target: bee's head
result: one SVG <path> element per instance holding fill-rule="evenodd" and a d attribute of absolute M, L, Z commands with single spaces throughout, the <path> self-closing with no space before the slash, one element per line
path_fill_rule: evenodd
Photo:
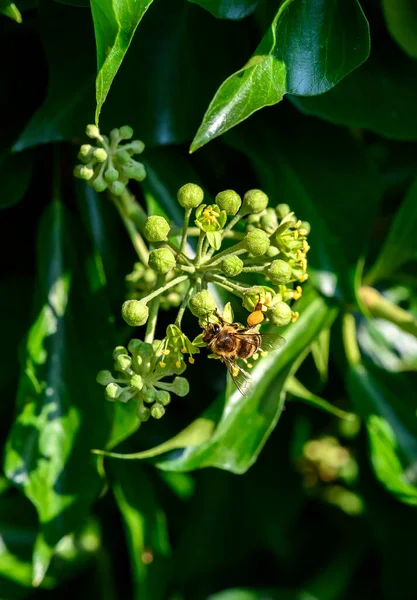
<path fill-rule="evenodd" d="M 220 325 L 216 323 L 209 323 L 205 329 L 203 335 L 203 341 L 208 344 L 220 333 L 221 329 Z"/>

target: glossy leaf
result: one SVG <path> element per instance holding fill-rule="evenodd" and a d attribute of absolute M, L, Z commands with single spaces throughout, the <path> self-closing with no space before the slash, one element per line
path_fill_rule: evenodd
<path fill-rule="evenodd" d="M 410 391 L 410 385 L 402 375 L 390 374 L 378 369 L 368 369 L 361 365 L 357 365 L 350 369 L 348 382 L 351 400 L 358 413 L 364 420 L 368 432 L 370 458 L 375 473 L 380 482 L 401 501 L 408 504 L 417 505 L 417 478 L 416 474 L 417 456 L 417 425 L 415 417 L 415 408 Z"/>
<path fill-rule="evenodd" d="M 232 75 L 221 85 L 209 106 L 190 148 L 191 153 L 236 125 L 261 108 L 279 103 L 286 93 L 307 96 L 321 94 L 332 88 L 345 76 L 365 61 L 369 54 L 369 30 L 367 21 L 358 3 L 332 0 L 319 1 L 303 0 L 296 2 L 286 0 L 279 8 L 271 25 L 253 56 L 243 68 Z"/>
<path fill-rule="evenodd" d="M 392 36 L 402 49 L 413 58 L 417 58 L 417 6 L 414 0 L 382 0 L 382 7 L 388 29 Z"/>
<path fill-rule="evenodd" d="M 301 400 L 312 406 L 339 418 L 351 421 L 355 421 L 357 417 L 353 414 L 345 411 L 332 404 L 326 400 L 311 392 L 297 379 L 293 376 L 288 379 L 285 385 L 285 390 L 296 398 Z"/>
<path fill-rule="evenodd" d="M 226 19 L 239 20 L 249 15 L 255 11 L 259 0 L 188 0 L 191 2 L 199 5 L 209 11 L 214 17 Z"/>
<path fill-rule="evenodd" d="M 323 382 L 326 382 L 328 377 L 329 359 L 330 351 L 330 338 L 331 334 L 330 329 L 326 330 L 323 330 L 317 338 L 313 342 L 311 346 L 311 350 L 313 359 L 320 376 L 320 380 Z"/>
<path fill-rule="evenodd" d="M 22 153 L 18 155 L 10 154 L 2 157 L 0 161 L 0 208 L 7 208 L 16 204 L 22 199 L 28 188 L 32 177 L 33 165 L 32 155 L 26 153 Z"/>
<path fill-rule="evenodd" d="M 176 471 L 186 471 L 209 466 L 213 466 L 237 473 L 244 473 L 255 461 L 267 439 L 275 427 L 281 414 L 285 396 L 283 386 L 288 375 L 297 358 L 302 354 L 319 332 L 333 321 L 337 312 L 310 288 L 299 304 L 300 319 L 282 332 L 287 342 L 278 355 L 272 353 L 255 364 L 251 373 L 254 381 L 255 392 L 251 398 L 244 397 L 232 386 L 228 387 L 226 394 L 219 397 L 203 415 L 182 432 L 170 440 L 159 446 L 148 451 L 125 455 L 114 453 L 99 453 L 119 458 L 134 459 L 154 457 L 175 449 L 184 448 L 181 452 L 175 451 L 153 461 L 159 468 Z"/>
<path fill-rule="evenodd" d="M 96 96 L 97 106 L 95 116 L 96 124 L 98 124 L 100 112 L 114 78 L 120 66 L 129 47 L 136 29 L 153 0 L 124 0 L 120 2 L 113 0 L 91 0 L 91 8 L 93 17 L 97 50 L 97 63 Z"/>
<path fill-rule="evenodd" d="M 17 23 L 22 23 L 22 19 L 21 14 L 19 10 L 16 5 L 8 0 L 0 0 L 0 13 L 8 17 L 13 20 Z"/>
<path fill-rule="evenodd" d="M 397 372 L 413 370 L 417 372 L 417 341 L 416 337 L 409 333 L 403 331 L 394 324 L 383 319 L 372 319 L 362 318 L 358 324 L 357 335 L 359 345 L 366 358 L 375 364 L 389 371 Z"/>
<path fill-rule="evenodd" d="M 168 565 L 171 551 L 165 514 L 158 503 L 151 481 L 143 470 L 137 466 L 125 462 L 111 465 L 111 472 L 112 488 L 123 519 L 129 551 L 133 582 L 135 587 L 135 598 L 139 600 L 151 598 L 157 600 L 166 598 L 167 588 L 169 581 Z"/>
<path fill-rule="evenodd" d="M 327 127 L 316 121 L 302 119 L 299 123 L 293 121 L 288 131 L 280 121 L 279 128 L 257 117 L 227 138 L 230 143 L 250 158 L 258 176 L 261 188 L 268 191 L 273 206 L 281 202 L 287 202 L 295 212 L 297 217 L 310 223 L 309 243 L 311 247 L 308 255 L 310 276 L 314 284 L 327 296 L 342 296 L 346 302 L 356 303 L 357 281 L 362 269 L 361 265 L 370 233 L 370 224 L 374 217 L 380 198 L 380 182 L 375 168 L 366 155 L 365 147 L 345 131 Z"/>
<path fill-rule="evenodd" d="M 407 192 L 401 205 L 396 213 L 387 237 L 375 263 L 366 277 L 367 283 L 372 283 L 380 279 L 388 278 L 396 273 L 401 266 L 413 259 L 417 259 L 417 240 L 416 236 L 417 220 L 417 181 L 416 179 Z"/>

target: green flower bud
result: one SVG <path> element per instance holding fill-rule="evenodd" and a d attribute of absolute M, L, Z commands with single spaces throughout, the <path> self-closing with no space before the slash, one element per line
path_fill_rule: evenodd
<path fill-rule="evenodd" d="M 128 349 L 131 354 L 137 354 L 141 351 L 141 347 L 143 344 L 142 340 L 136 339 L 131 339 L 128 344 Z"/>
<path fill-rule="evenodd" d="M 120 395 L 122 392 L 122 388 L 117 384 L 113 382 L 107 385 L 105 390 L 105 394 L 107 399 L 113 401 L 117 399 Z"/>
<path fill-rule="evenodd" d="M 187 379 L 183 377 L 175 377 L 171 388 L 173 393 L 180 397 L 184 397 L 188 394 L 190 390 L 189 383 Z"/>
<path fill-rule="evenodd" d="M 309 222 L 305 221 L 304 221 L 301 223 L 300 230 L 305 230 L 305 234 L 303 235 L 307 235 L 309 234 L 311 230 L 311 226 Z"/>
<path fill-rule="evenodd" d="M 136 300 L 128 300 L 123 303 L 121 313 L 124 320 L 127 324 L 133 327 L 142 326 L 147 322 L 149 314 L 149 310 L 147 306 L 140 301 Z"/>
<path fill-rule="evenodd" d="M 131 378 L 129 383 L 130 387 L 138 391 L 140 391 L 143 387 L 143 380 L 141 376 L 137 374 L 136 374 L 131 377 Z"/>
<path fill-rule="evenodd" d="M 275 211 L 271 208 L 267 208 L 261 216 L 260 220 L 260 224 L 261 228 L 269 234 L 271 234 L 277 229 L 278 225 L 278 220 Z"/>
<path fill-rule="evenodd" d="M 158 273 L 163 274 L 168 272 L 175 267 L 176 263 L 175 257 L 172 251 L 168 248 L 159 248 L 152 251 L 149 256 L 149 265 L 152 269 Z"/>
<path fill-rule="evenodd" d="M 130 390 L 124 390 L 120 395 L 118 398 L 119 401 L 124 403 L 128 402 L 133 396 L 134 394 L 135 393 Z"/>
<path fill-rule="evenodd" d="M 154 402 L 156 397 L 156 391 L 154 387 L 152 386 L 145 386 L 142 390 L 143 398 L 144 402 L 148 403 L 150 404 Z"/>
<path fill-rule="evenodd" d="M 207 233 L 212 233 L 220 231 L 225 226 L 227 219 L 226 211 L 221 210 L 217 204 L 208 205 L 202 204 L 197 209 L 195 223 L 201 230 Z"/>
<path fill-rule="evenodd" d="M 272 307 L 272 302 L 275 295 L 275 291 L 271 288 L 266 286 L 255 285 L 246 290 L 243 298 L 242 303 L 245 308 L 251 312 L 254 311 L 259 302 L 267 308 Z"/>
<path fill-rule="evenodd" d="M 138 409 L 137 414 L 137 415 L 140 420 L 140 421 L 145 422 L 150 419 L 151 413 L 150 409 L 146 407 L 141 404 Z"/>
<path fill-rule="evenodd" d="M 100 176 L 97 177 L 97 178 L 92 181 L 91 186 L 93 187 L 96 192 L 103 192 L 108 187 L 106 181 Z"/>
<path fill-rule="evenodd" d="M 217 308 L 215 300 L 211 294 L 207 290 L 203 290 L 191 298 L 189 305 L 191 311 L 193 315 L 199 318 L 203 318 L 210 314 L 214 313 Z"/>
<path fill-rule="evenodd" d="M 113 377 L 110 371 L 106 370 L 102 370 L 97 374 L 96 381 L 101 385 L 105 385 L 106 387 L 109 383 L 113 382 Z"/>
<path fill-rule="evenodd" d="M 108 156 L 107 152 L 103 149 L 105 148 L 97 148 L 93 150 L 93 155 L 97 162 L 101 163 L 107 160 Z"/>
<path fill-rule="evenodd" d="M 119 176 L 119 172 L 114 167 L 110 167 L 104 172 L 104 176 L 105 180 L 109 183 L 112 183 L 118 180 Z"/>
<path fill-rule="evenodd" d="M 291 212 L 289 207 L 288 204 L 278 204 L 275 209 L 275 211 L 279 219 L 283 219 L 286 216 Z"/>
<path fill-rule="evenodd" d="M 274 325 L 279 326 L 284 326 L 291 322 L 292 316 L 292 311 L 288 304 L 284 302 L 278 302 L 273 308 L 272 310 L 268 312 L 268 316 L 270 320 Z"/>
<path fill-rule="evenodd" d="M 264 231 L 260 229 L 257 229 L 248 233 L 247 233 L 242 243 L 243 247 L 244 247 L 254 256 L 260 256 L 264 255 L 267 251 L 270 245 L 270 240 L 268 234 Z"/>
<path fill-rule="evenodd" d="M 119 354 L 116 359 L 115 361 L 117 370 L 124 371 L 130 368 L 132 361 L 131 357 L 127 354 Z"/>
<path fill-rule="evenodd" d="M 93 139 L 97 139 L 100 137 L 100 133 L 99 128 L 95 125 L 91 124 L 86 126 L 86 135 L 91 138 Z"/>
<path fill-rule="evenodd" d="M 115 361 L 119 355 L 123 354 L 127 354 L 127 351 L 125 347 L 121 346 L 117 346 L 113 351 L 112 356 Z"/>
<path fill-rule="evenodd" d="M 292 269 L 288 262 L 278 259 L 272 262 L 270 266 L 268 271 L 268 275 L 271 280 L 274 284 L 285 284 L 289 282 L 292 277 Z"/>
<path fill-rule="evenodd" d="M 272 258 L 276 256 L 280 253 L 279 249 L 276 247 L 271 245 L 268 249 L 265 255 L 271 258 Z"/>
<path fill-rule="evenodd" d="M 115 181 L 111 184 L 110 189 L 111 193 L 116 196 L 120 196 L 123 192 L 125 188 L 125 184 L 124 184 L 120 181 Z"/>
<path fill-rule="evenodd" d="M 115 158 L 120 164 L 125 165 L 130 163 L 131 159 L 131 158 L 128 152 L 122 148 L 116 152 L 114 156 Z"/>
<path fill-rule="evenodd" d="M 80 148 L 78 155 L 78 158 L 86 162 L 90 159 L 93 151 L 93 147 L 89 144 L 83 144 Z"/>
<path fill-rule="evenodd" d="M 180 188 L 178 192 L 177 197 L 179 203 L 183 208 L 188 209 L 195 208 L 199 206 L 202 202 L 204 197 L 204 193 L 201 187 L 195 184 L 191 183 L 187 183 Z"/>
<path fill-rule="evenodd" d="M 165 413 L 165 409 L 163 405 L 159 403 L 155 403 L 151 408 L 150 410 L 152 418 L 159 419 L 163 417 Z"/>
<path fill-rule="evenodd" d="M 228 216 L 234 216 L 239 211 L 242 201 L 240 196 L 233 190 L 226 190 L 217 194 L 215 200 L 220 209 L 225 211 Z"/>
<path fill-rule="evenodd" d="M 94 175 L 94 171 L 91 167 L 87 166 L 81 166 L 74 174 L 78 177 L 87 181 L 91 179 Z"/>
<path fill-rule="evenodd" d="M 262 191 L 257 189 L 253 189 L 246 192 L 244 196 L 242 207 L 242 211 L 244 214 L 251 213 L 258 213 L 266 209 L 269 200 L 267 195 Z"/>
<path fill-rule="evenodd" d="M 140 140 L 135 140 L 130 143 L 130 146 L 134 154 L 140 154 L 144 151 L 145 147 L 145 144 Z"/>
<path fill-rule="evenodd" d="M 224 258 L 221 263 L 221 270 L 223 274 L 227 277 L 232 277 L 236 276 L 241 272 L 244 265 L 243 261 L 237 256 L 230 255 Z"/>
<path fill-rule="evenodd" d="M 164 406 L 166 406 L 170 403 L 171 399 L 170 394 L 168 391 L 164 390 L 156 390 L 156 401 Z"/>
<path fill-rule="evenodd" d="M 128 126 L 122 126 L 119 130 L 120 138 L 126 140 L 128 140 L 132 138 L 134 132 L 133 131 L 132 127 Z"/>
<path fill-rule="evenodd" d="M 160 242 L 166 240 L 169 232 L 170 228 L 169 224 L 165 218 L 161 216 L 150 216 L 147 220 L 144 227 L 144 234 L 149 242 Z"/>

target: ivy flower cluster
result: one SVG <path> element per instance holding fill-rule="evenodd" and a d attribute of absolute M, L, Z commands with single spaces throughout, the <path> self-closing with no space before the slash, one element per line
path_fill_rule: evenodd
<path fill-rule="evenodd" d="M 171 393 L 181 396 L 189 392 L 185 377 L 179 377 L 194 360 L 204 345 L 201 335 L 191 341 L 182 330 L 184 311 L 189 310 L 203 328 L 218 318 L 219 312 L 213 287 L 221 288 L 237 299 L 246 314 L 247 327 L 259 329 L 265 322 L 280 327 L 295 321 L 299 315 L 290 305 L 302 295 L 301 283 L 307 279 L 308 223 L 300 221 L 285 203 L 271 208 L 267 194 L 258 189 L 249 190 L 242 197 L 234 190 L 219 191 L 213 203 L 206 202 L 203 189 L 195 183 L 187 183 L 178 190 L 177 200 L 183 211 L 183 227 L 178 227 L 160 215 L 146 215 L 127 187 L 130 177 L 139 181 L 146 176 L 143 166 L 131 159 L 132 154 L 141 152 L 145 146 L 139 140 L 120 145 L 121 140 L 130 140 L 134 134 L 130 127 L 124 127 L 113 131 L 109 138 L 102 136 L 95 126 L 89 126 L 86 133 L 97 141 L 98 147 L 82 146 L 80 157 L 84 164 L 76 167 L 75 174 L 83 178 L 98 191 L 108 190 L 120 213 L 139 258 L 127 278 L 128 296 L 121 309 L 123 320 L 132 327 L 146 327 L 142 340 L 132 339 L 127 348 L 116 348 L 114 355 L 116 377 L 106 370 L 99 373 L 98 382 L 106 387 L 106 399 L 124 402 L 132 400 L 138 402 L 138 417 L 145 422 L 149 417 L 160 418 L 164 413 Z M 159 309 L 177 308 L 176 316 L 162 340 L 155 339 Z M 117 178 L 110 182 L 108 172 L 117 171 Z M 124 187 L 114 186 L 115 181 Z"/>

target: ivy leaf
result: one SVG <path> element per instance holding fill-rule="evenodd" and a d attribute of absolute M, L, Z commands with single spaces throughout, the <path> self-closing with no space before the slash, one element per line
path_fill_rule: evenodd
<path fill-rule="evenodd" d="M 25 152 L 20 154 L 7 154 L 0 159 L 0 208 L 7 208 L 15 205 L 23 198 L 30 184 L 33 170 L 33 160 L 30 153 Z"/>
<path fill-rule="evenodd" d="M 383 11 L 389 32 L 393 38 L 406 53 L 413 58 L 417 58 L 417 6 L 414 0 L 382 0 L 382 5 Z"/>
<path fill-rule="evenodd" d="M 243 19 L 255 11 L 259 0 L 188 0 L 188 1 L 199 5 L 209 11 L 213 16 L 217 18 L 237 20 Z"/>
<path fill-rule="evenodd" d="M 20 12 L 16 5 L 8 0 L 0 0 L 0 13 L 3 14 L 13 20 L 18 24 L 22 23 L 22 17 Z"/>
<path fill-rule="evenodd" d="M 129 47 L 136 29 L 153 0 L 124 0 L 120 2 L 113 0 L 91 0 L 91 6 L 94 24 L 97 52 L 96 100 L 97 104 L 95 116 L 96 124 L 98 124 L 100 112 L 111 86 L 113 80 L 120 66 Z"/>
<path fill-rule="evenodd" d="M 297 2 L 286 0 L 279 8 L 271 25 L 255 53 L 244 67 L 229 77 L 219 88 L 209 106 L 190 148 L 190 153 L 236 125 L 264 106 L 270 106 L 280 102 L 286 93 L 307 96 L 321 94 L 332 88 L 344 77 L 368 58 L 370 45 L 368 24 L 358 2 L 336 2 L 332 0 L 301 0 Z"/>

